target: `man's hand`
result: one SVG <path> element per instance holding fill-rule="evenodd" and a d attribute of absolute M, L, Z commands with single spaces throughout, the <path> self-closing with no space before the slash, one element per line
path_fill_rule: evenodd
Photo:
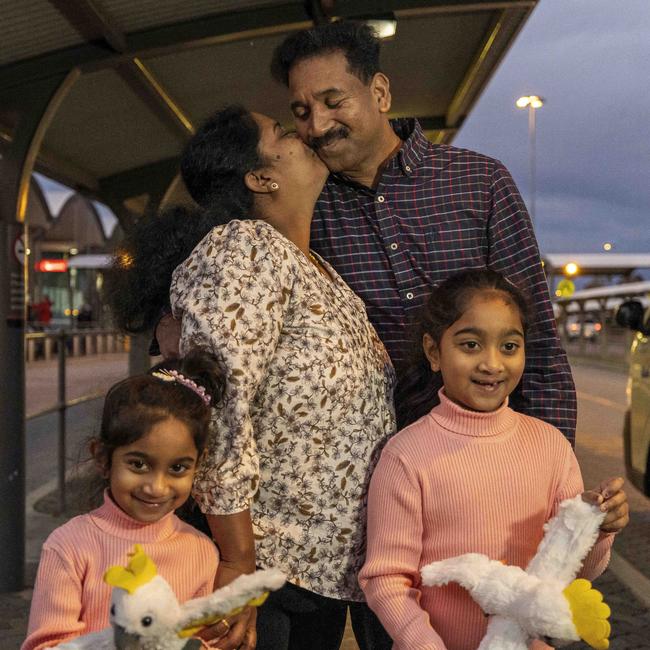
<path fill-rule="evenodd" d="M 243 611 L 201 631 L 197 636 L 204 640 L 209 647 L 221 650 L 253 650 L 256 646 L 256 608 L 247 606 Z"/>
<path fill-rule="evenodd" d="M 583 500 L 587 502 L 600 507 L 601 511 L 606 513 L 606 517 L 601 525 L 600 530 L 607 533 L 616 533 L 622 530 L 629 522 L 629 507 L 626 493 L 622 488 L 624 483 L 624 479 L 620 477 L 603 480 L 598 487 L 593 490 L 585 491 L 582 496 Z"/>
<path fill-rule="evenodd" d="M 154 334 L 159 346 L 160 352 L 164 359 L 174 359 L 179 357 L 179 347 L 181 332 L 181 321 L 177 320 L 170 314 L 166 314 L 161 318 L 156 327 Z"/>

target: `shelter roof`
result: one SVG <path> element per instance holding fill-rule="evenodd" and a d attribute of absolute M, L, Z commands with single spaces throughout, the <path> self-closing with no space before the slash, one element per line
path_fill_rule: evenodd
<path fill-rule="evenodd" d="M 149 192 L 153 183 L 173 179 L 180 150 L 197 126 L 218 106 L 235 101 L 290 123 L 285 90 L 270 79 L 269 66 L 272 50 L 290 31 L 311 26 L 311 13 L 326 2 L 294 0 L 151 0 L 0 0 L 0 13 L 3 17 L 3 37 L 0 46 L 0 141 L 11 142 L 19 115 L 13 108 L 35 82 L 63 74 L 67 77 L 41 124 L 37 169 L 110 203 L 108 197 L 119 195 L 121 203 Z M 393 11 L 398 21 L 396 36 L 383 44 L 382 65 L 392 84 L 393 116 L 418 116 L 431 140 L 449 143 L 463 122 L 538 0 L 339 0 L 334 3 L 335 15 L 346 18 Z"/>
<path fill-rule="evenodd" d="M 650 253 L 612 253 L 608 252 L 591 254 L 579 253 L 557 253 L 542 255 L 547 274 L 562 272 L 565 266 L 570 263 L 574 263 L 578 265 L 581 275 L 611 274 L 623 274 L 638 269 L 650 269 Z"/>
<path fill-rule="evenodd" d="M 642 281 L 602 287 L 596 287 L 577 291 L 569 297 L 558 297 L 554 299 L 555 302 L 565 304 L 589 300 L 595 300 L 613 298 L 625 298 L 650 294 L 650 281 Z"/>

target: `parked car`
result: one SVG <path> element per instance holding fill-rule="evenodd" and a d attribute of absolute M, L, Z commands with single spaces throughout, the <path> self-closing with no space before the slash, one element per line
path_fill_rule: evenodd
<path fill-rule="evenodd" d="M 602 329 L 602 325 L 598 319 L 592 316 L 586 315 L 582 325 L 582 334 L 583 338 L 589 341 L 593 341 L 597 340 L 599 334 Z M 571 341 L 576 340 L 580 337 L 580 317 L 576 315 L 571 315 L 567 317 L 565 326 L 567 336 Z"/>
<path fill-rule="evenodd" d="M 623 434 L 626 472 L 631 483 L 650 497 L 650 308 L 645 308 L 639 300 L 628 300 L 620 305 L 616 314 L 617 323 L 632 330 L 635 334 L 631 349 L 627 390 L 628 408 L 625 417 Z"/>

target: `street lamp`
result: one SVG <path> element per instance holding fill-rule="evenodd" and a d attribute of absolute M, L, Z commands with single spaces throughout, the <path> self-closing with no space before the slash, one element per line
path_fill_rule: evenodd
<path fill-rule="evenodd" d="M 536 119 L 535 115 L 536 109 L 541 108 L 544 103 L 544 99 L 536 95 L 530 95 L 528 96 L 523 96 L 517 99 L 516 104 L 517 108 L 523 109 L 528 108 L 529 151 L 530 187 L 530 214 L 533 221 L 535 217 L 535 196 L 536 190 L 535 186 L 536 176 L 535 146 L 536 134 Z"/>

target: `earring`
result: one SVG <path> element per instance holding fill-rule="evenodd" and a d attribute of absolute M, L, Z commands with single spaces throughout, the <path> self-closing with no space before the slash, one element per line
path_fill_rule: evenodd
<path fill-rule="evenodd" d="M 274 191 L 278 190 L 279 188 L 279 186 L 277 182 L 272 182 L 270 185 L 271 190 Z"/>

